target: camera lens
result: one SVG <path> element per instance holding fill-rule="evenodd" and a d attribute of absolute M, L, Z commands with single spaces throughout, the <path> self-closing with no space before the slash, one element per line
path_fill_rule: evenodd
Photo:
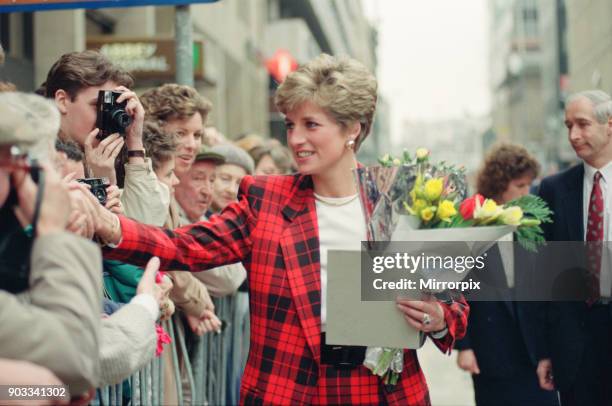
<path fill-rule="evenodd" d="M 104 189 L 96 188 L 93 192 L 94 195 L 100 203 L 100 204 L 104 205 L 106 204 L 107 196 L 106 192 Z"/>
<path fill-rule="evenodd" d="M 115 127 L 121 131 L 124 131 L 131 123 L 131 118 L 124 110 L 121 109 L 115 110 L 112 115 L 112 119 L 115 126 Z"/>

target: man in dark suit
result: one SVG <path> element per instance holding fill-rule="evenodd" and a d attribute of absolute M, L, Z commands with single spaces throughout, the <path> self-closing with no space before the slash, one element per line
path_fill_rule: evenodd
<path fill-rule="evenodd" d="M 455 346 L 459 351 L 457 360 L 459 367 L 471 373 L 474 385 L 475 398 L 477 406 L 498 405 L 524 405 L 555 406 L 559 404 L 556 392 L 544 391 L 539 387 L 535 372 L 538 361 L 536 356 L 537 326 L 533 302 L 517 302 L 515 290 L 529 281 L 529 274 L 533 271 L 533 255 L 518 246 L 514 246 L 514 253 L 510 248 L 510 244 L 501 247 L 495 246 L 488 251 L 487 269 L 478 277 L 491 300 L 470 301 L 470 312 L 468 320 L 468 329 L 464 338 L 456 341 Z M 515 273 L 515 288 L 509 287 L 504 271 L 505 267 L 501 251 L 507 255 L 512 254 Z"/>
<path fill-rule="evenodd" d="M 601 91 L 584 91 L 571 96 L 568 100 L 565 112 L 565 123 L 569 133 L 569 140 L 577 155 L 583 162 L 563 172 L 544 179 L 540 186 L 539 194 L 549 205 L 554 212 L 553 223 L 544 225 L 546 239 L 550 241 L 588 241 L 588 250 L 594 260 L 588 265 L 590 276 L 588 300 L 584 301 L 546 303 L 541 307 L 542 329 L 538 345 L 538 365 L 537 372 L 541 388 L 550 390 L 560 389 L 562 405 L 612 405 L 612 308 L 609 300 L 612 283 L 610 276 L 611 263 L 606 242 L 612 238 L 610 211 L 612 207 L 612 102 L 609 95 Z M 603 240 L 604 244 L 594 253 L 590 250 Z"/>

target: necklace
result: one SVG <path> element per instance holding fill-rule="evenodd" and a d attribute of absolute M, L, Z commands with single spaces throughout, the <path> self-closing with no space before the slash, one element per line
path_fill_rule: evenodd
<path fill-rule="evenodd" d="M 326 205 L 331 206 L 343 206 L 348 204 L 355 200 L 358 196 L 358 193 L 351 196 L 341 197 L 335 198 L 331 197 L 327 197 L 319 195 L 313 192 L 315 199 L 316 200 Z"/>

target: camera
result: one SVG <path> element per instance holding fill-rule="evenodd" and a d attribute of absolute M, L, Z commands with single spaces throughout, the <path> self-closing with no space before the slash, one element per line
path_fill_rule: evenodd
<path fill-rule="evenodd" d="M 117 133 L 124 134 L 127 127 L 131 124 L 132 120 L 125 110 L 126 109 L 127 101 L 120 103 L 115 102 L 122 93 L 108 90 L 100 90 L 98 94 L 97 105 L 96 104 L 97 113 L 96 126 L 99 130 L 97 138 L 101 140 L 112 134 Z"/>
<path fill-rule="evenodd" d="M 105 205 L 107 201 L 107 193 L 106 188 L 110 185 L 109 178 L 82 178 L 77 180 L 78 182 L 89 185 L 91 193 L 95 196 L 101 205 Z"/>
<path fill-rule="evenodd" d="M 8 197 L 0 208 L 0 224 L 2 224 L 0 235 L 0 289 L 12 293 L 19 293 L 25 291 L 29 287 L 30 258 L 34 240 L 37 220 L 37 215 L 33 220 L 33 224 L 25 230 L 15 216 L 14 209 L 19 204 L 16 188 L 11 185 Z M 34 182 L 38 184 L 39 188 L 43 186 L 42 169 L 34 159 L 30 159 L 26 154 L 22 154 L 17 147 L 11 147 L 7 162 L 9 167 L 27 169 Z M 38 206 L 42 196 L 39 192 L 36 197 Z"/>

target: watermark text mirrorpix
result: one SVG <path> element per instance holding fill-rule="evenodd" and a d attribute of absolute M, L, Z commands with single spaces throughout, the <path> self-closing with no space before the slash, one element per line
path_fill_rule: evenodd
<path fill-rule="evenodd" d="M 375 274 L 385 274 L 385 278 L 373 278 L 372 287 L 376 290 L 409 290 L 438 291 L 442 290 L 471 291 L 480 288 L 480 281 L 476 281 L 471 278 L 467 280 L 449 280 L 445 277 L 440 280 L 436 279 L 435 275 L 450 272 L 460 275 L 470 270 L 480 270 L 485 269 L 487 253 L 476 256 L 453 256 L 433 255 L 422 253 L 416 255 L 398 252 L 389 254 L 372 256 L 372 267 L 371 271 Z M 419 277 L 401 277 L 397 279 L 389 280 L 391 273 L 401 275 L 403 274 L 415 275 Z"/>

